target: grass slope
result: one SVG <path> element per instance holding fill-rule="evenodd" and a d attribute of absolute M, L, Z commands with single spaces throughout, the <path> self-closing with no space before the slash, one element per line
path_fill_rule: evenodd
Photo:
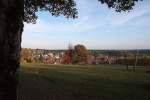
<path fill-rule="evenodd" d="M 24 64 L 21 68 L 20 82 L 19 91 L 19 98 L 22 100 L 150 100 L 150 76 L 149 69 L 143 68 L 139 68 L 135 71 L 137 72 L 130 71 L 126 71 L 124 67 L 120 66 L 102 65 L 97 66 L 93 66 L 87 65 L 89 66 L 81 65 L 55 65 L 33 64 Z"/>

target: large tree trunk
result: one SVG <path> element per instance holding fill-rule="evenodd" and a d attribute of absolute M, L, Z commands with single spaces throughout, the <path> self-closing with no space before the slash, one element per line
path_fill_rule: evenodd
<path fill-rule="evenodd" d="M 17 100 L 17 93 L 18 75 L 18 69 L 20 65 L 20 57 L 21 41 L 21 37 L 23 29 L 23 20 L 24 4 L 24 0 L 0 0 L 0 100 Z"/>

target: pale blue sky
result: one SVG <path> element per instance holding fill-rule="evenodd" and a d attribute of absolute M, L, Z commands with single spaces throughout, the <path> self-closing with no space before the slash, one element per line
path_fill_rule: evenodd
<path fill-rule="evenodd" d="M 22 47 L 27 48 L 34 48 L 55 49 L 67 49 L 69 43 L 74 44 L 72 45 L 79 44 L 83 44 L 89 49 L 150 49 L 150 0 L 145 0 L 142 2 L 137 3 L 133 10 L 130 12 L 117 13 L 113 10 L 115 9 L 109 9 L 106 5 L 102 5 L 97 1 L 99 0 L 76 0 L 78 10 L 79 14 L 79 18 L 77 19 L 66 19 L 66 18 L 62 16 L 58 17 L 54 17 L 52 16 L 47 12 L 38 12 L 39 18 L 37 21 L 37 24 L 33 25 L 34 24 L 25 24 L 23 35 Z"/>

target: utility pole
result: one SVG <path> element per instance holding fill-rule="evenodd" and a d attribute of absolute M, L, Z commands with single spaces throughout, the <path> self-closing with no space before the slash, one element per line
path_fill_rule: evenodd
<path fill-rule="evenodd" d="M 129 66 L 128 59 L 128 52 L 126 50 L 124 53 L 124 57 L 126 66 L 126 70 L 129 70 Z"/>
<path fill-rule="evenodd" d="M 136 53 L 135 58 L 135 62 L 133 68 L 133 70 L 134 72 L 137 65 L 138 61 L 139 50 L 137 50 Z"/>

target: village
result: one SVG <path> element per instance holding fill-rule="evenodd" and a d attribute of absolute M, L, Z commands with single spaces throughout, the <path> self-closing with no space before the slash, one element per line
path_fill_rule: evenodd
<path fill-rule="evenodd" d="M 126 66 L 130 65 L 134 66 L 135 64 L 141 66 L 149 66 L 150 64 L 150 55 L 148 51 L 146 50 L 142 50 L 137 52 L 137 50 L 117 50 L 88 50 L 85 46 L 81 44 L 74 45 L 76 46 L 70 45 L 69 44 L 68 49 L 64 50 L 52 50 L 40 49 L 36 49 L 22 48 L 21 53 L 21 63 L 36 63 L 53 64 L 86 64 L 90 65 L 107 64 L 117 64 L 126 65 Z"/>
<path fill-rule="evenodd" d="M 21 59 L 21 63 L 37 63 L 52 64 L 73 64 L 73 54 L 68 50 L 52 50 L 36 49 L 23 49 L 21 55 L 22 56 Z M 97 55 L 95 56 L 94 54 L 90 54 L 87 59 L 87 62 L 83 64 L 116 64 L 118 59 L 118 57 L 117 56 L 103 55 Z"/>

